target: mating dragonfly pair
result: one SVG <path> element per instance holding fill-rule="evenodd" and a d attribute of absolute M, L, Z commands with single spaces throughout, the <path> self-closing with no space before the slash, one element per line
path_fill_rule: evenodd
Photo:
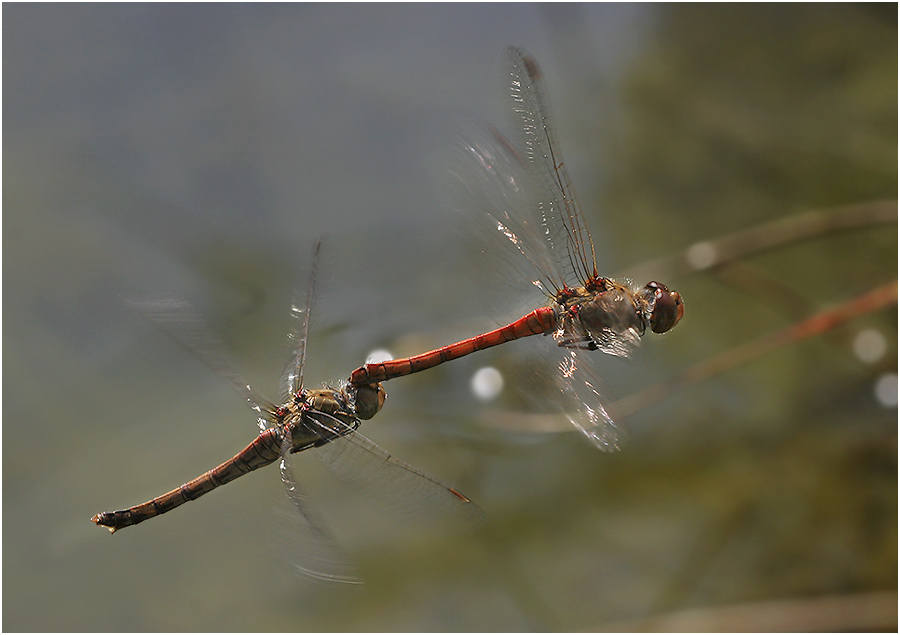
<path fill-rule="evenodd" d="M 413 357 L 364 365 L 352 372 L 346 383 L 336 388 L 306 389 L 302 380 L 316 265 L 304 308 L 292 307 L 292 338 L 296 340 L 294 356 L 286 374 L 283 401 L 279 406 L 257 394 L 210 344 L 199 323 L 184 308 L 169 304 L 145 305 L 141 310 L 213 367 L 245 398 L 257 415 L 261 433 L 238 455 L 184 485 L 139 506 L 95 515 L 91 521 L 114 532 L 166 512 L 254 470 L 278 461 L 288 496 L 299 510 L 310 547 L 299 570 L 314 577 L 334 581 L 359 582 L 358 576 L 334 544 L 330 531 L 301 493 L 286 457 L 311 448 L 338 475 L 370 491 L 378 488 L 391 491 L 390 499 L 426 513 L 448 513 L 474 522 L 483 512 L 463 494 L 388 454 L 357 431 L 361 421 L 375 416 L 385 403 L 383 381 L 417 372 L 486 348 L 531 335 L 549 335 L 567 353 L 553 373 L 570 422 L 603 450 L 617 449 L 617 429 L 598 392 L 599 379 L 587 358 L 594 350 L 620 357 L 627 356 L 648 329 L 658 334 L 670 330 L 683 317 L 684 303 L 678 293 L 655 281 L 641 287 L 598 275 L 593 242 L 580 210 L 551 125 L 537 61 L 517 48 L 509 47 L 506 56 L 512 110 L 518 122 L 518 138 L 511 142 L 489 127 L 458 144 L 460 164 L 456 175 L 471 196 L 470 206 L 489 223 L 485 230 L 495 237 L 498 250 L 514 250 L 536 277 L 520 281 L 527 287 L 538 287 L 550 302 L 502 328 Z"/>

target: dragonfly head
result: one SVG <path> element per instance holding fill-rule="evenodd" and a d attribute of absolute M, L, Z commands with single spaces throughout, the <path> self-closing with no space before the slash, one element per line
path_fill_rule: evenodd
<path fill-rule="evenodd" d="M 375 416 L 383 406 L 386 398 L 386 393 L 381 383 L 367 384 L 355 386 L 348 386 L 347 389 L 351 393 L 356 415 L 360 419 L 367 420 Z"/>
<path fill-rule="evenodd" d="M 650 282 L 641 290 L 641 294 L 650 308 L 649 324 L 653 333 L 663 333 L 668 331 L 678 323 L 684 314 L 684 303 L 679 293 L 668 289 L 664 284 L 656 282 Z"/>

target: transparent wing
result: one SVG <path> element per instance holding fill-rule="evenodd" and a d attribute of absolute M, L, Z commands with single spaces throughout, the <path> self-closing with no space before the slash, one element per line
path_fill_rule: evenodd
<path fill-rule="evenodd" d="M 476 250 L 485 252 L 500 260 L 505 271 L 497 271 L 495 275 L 528 284 L 532 292 L 536 287 L 553 297 L 567 279 L 558 265 L 558 260 L 548 247 L 545 236 L 547 231 L 537 210 L 540 204 L 533 185 L 534 175 L 512 143 L 491 127 L 477 122 L 468 122 L 461 133 L 454 141 L 449 170 L 451 195 L 454 206 L 462 218 L 460 225 L 466 228 L 467 238 Z M 475 224 L 471 221 L 473 214 L 479 219 Z M 521 267 L 524 260 L 530 267 Z"/>
<path fill-rule="evenodd" d="M 571 423 L 591 441 L 598 448 L 605 451 L 616 451 L 625 437 L 624 431 L 617 425 L 603 404 L 604 400 L 601 389 L 601 379 L 588 358 L 590 352 L 568 348 L 565 355 L 558 364 L 557 386 L 563 398 L 561 402 L 568 408 L 574 407 L 574 410 L 566 410 L 565 414 Z"/>
<path fill-rule="evenodd" d="M 547 97 L 543 85 L 543 76 L 535 59 L 520 49 L 509 47 L 504 53 L 509 82 L 509 93 L 518 136 L 518 142 L 533 177 L 530 181 L 537 210 L 543 226 L 545 239 L 567 281 L 573 277 L 583 284 L 590 278 L 597 275 L 593 242 L 583 219 L 552 125 Z"/>
<path fill-rule="evenodd" d="M 505 374 L 509 377 L 509 407 L 521 409 L 513 413 L 491 414 L 498 419 L 495 423 L 488 417 L 485 422 L 490 427 L 512 431 L 519 430 L 524 433 L 537 432 L 556 434 L 578 430 L 595 446 L 605 451 L 615 451 L 627 438 L 627 432 L 615 421 L 616 413 L 607 409 L 606 404 L 610 403 L 597 365 L 599 356 L 596 351 L 558 347 L 547 341 L 541 349 L 524 349 L 511 353 L 502 366 Z M 606 361 L 604 368 L 612 364 Z"/>
<path fill-rule="evenodd" d="M 415 467 L 396 458 L 346 424 L 324 413 L 314 412 L 309 425 L 321 426 L 321 435 L 334 438 L 330 442 L 316 449 L 314 453 L 337 477 L 355 489 L 378 500 L 406 522 L 447 524 L 461 528 L 479 525 L 484 519 L 484 512 L 460 492 Z"/>
<path fill-rule="evenodd" d="M 127 305 L 150 320 L 153 324 L 173 340 L 209 367 L 230 386 L 243 397 L 258 416 L 257 421 L 260 429 L 264 430 L 276 421 L 272 413 L 276 406 L 254 390 L 243 378 L 222 344 L 209 330 L 206 324 L 187 301 L 171 298 L 140 298 L 128 297 L 123 299 Z"/>
<path fill-rule="evenodd" d="M 300 573 L 315 580 L 351 584 L 362 584 L 363 581 L 348 555 L 340 546 L 321 514 L 298 485 L 289 460 L 289 453 L 291 446 L 291 436 L 288 428 L 282 443 L 282 456 L 280 464 L 281 476 L 288 496 L 299 514 L 294 517 L 291 523 L 291 535 L 287 538 L 291 554 L 290 558 Z"/>
<path fill-rule="evenodd" d="M 288 336 L 293 345 L 293 353 L 282 377 L 281 388 L 281 398 L 286 401 L 296 394 L 303 386 L 303 370 L 306 356 L 311 309 L 313 305 L 321 250 L 323 240 L 319 238 L 316 243 L 312 260 L 312 264 L 309 282 L 307 286 L 306 296 L 300 304 L 296 301 L 292 303 L 290 314 L 290 326 Z"/>

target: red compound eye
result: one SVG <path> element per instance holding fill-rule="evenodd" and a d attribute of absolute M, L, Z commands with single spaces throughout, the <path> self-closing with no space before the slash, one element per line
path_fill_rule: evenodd
<path fill-rule="evenodd" d="M 645 288 L 645 294 L 654 298 L 653 308 L 650 318 L 651 330 L 656 333 L 662 333 L 666 332 L 675 326 L 684 315 L 684 303 L 678 291 L 670 291 L 665 285 L 655 282 L 649 282 Z"/>

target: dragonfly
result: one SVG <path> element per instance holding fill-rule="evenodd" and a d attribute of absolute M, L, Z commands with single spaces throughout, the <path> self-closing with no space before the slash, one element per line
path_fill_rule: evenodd
<path fill-rule="evenodd" d="M 542 72 L 535 59 L 519 48 L 509 47 L 505 51 L 509 104 L 518 135 L 515 144 L 490 126 L 458 142 L 458 163 L 452 172 L 462 190 L 467 209 L 474 208 L 488 223 L 483 232 L 494 235 L 492 249 L 512 251 L 514 259 L 528 263 L 522 282 L 543 292 L 547 304 L 500 328 L 416 356 L 363 365 L 350 375 L 349 385 L 360 387 L 418 372 L 487 348 L 532 335 L 550 335 L 566 352 L 556 369 L 555 382 L 570 421 L 602 450 L 618 450 L 619 430 L 599 395 L 600 380 L 585 353 L 597 350 L 616 357 L 628 357 L 648 329 L 655 334 L 669 332 L 684 316 L 684 302 L 679 293 L 654 280 L 640 288 L 629 280 L 616 280 L 598 274 L 594 244 L 582 213 L 551 122 Z"/>
<path fill-rule="evenodd" d="M 446 516 L 470 525 L 480 522 L 484 512 L 465 495 L 415 467 L 396 458 L 357 431 L 361 421 L 371 419 L 382 409 L 387 395 L 380 384 L 328 386 L 306 389 L 303 380 L 311 309 L 321 243 L 317 243 L 305 307 L 292 306 L 289 338 L 295 343 L 293 353 L 282 379 L 283 400 L 279 405 L 265 398 L 246 383 L 203 323 L 184 302 L 174 300 L 129 302 L 162 330 L 207 364 L 244 398 L 258 419 L 259 435 L 232 458 L 192 480 L 145 503 L 125 509 L 95 514 L 90 520 L 113 533 L 168 512 L 252 471 L 279 462 L 282 480 L 287 495 L 298 511 L 297 536 L 291 537 L 299 571 L 312 578 L 334 582 L 362 583 L 355 567 L 337 543 L 326 522 L 300 488 L 287 458 L 292 454 L 310 450 L 341 479 L 391 506 L 402 518 L 431 520 Z"/>

